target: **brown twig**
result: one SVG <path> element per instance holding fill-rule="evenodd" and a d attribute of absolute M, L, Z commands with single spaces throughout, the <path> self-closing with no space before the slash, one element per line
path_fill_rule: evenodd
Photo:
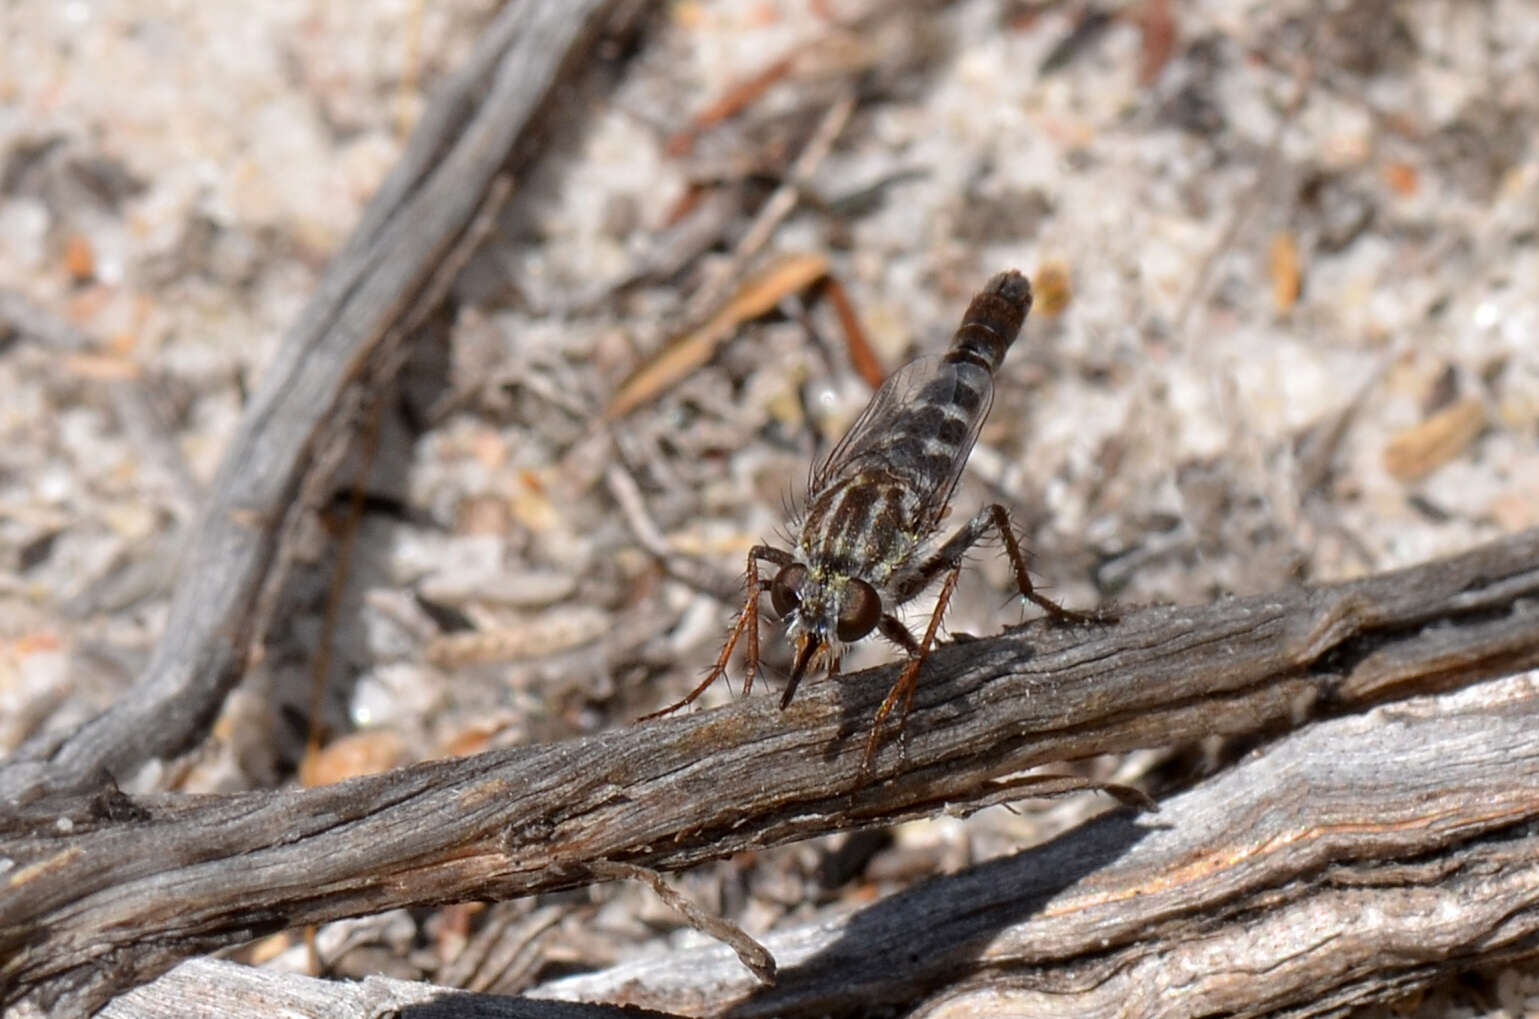
<path fill-rule="evenodd" d="M 825 293 L 834 309 L 844 335 L 851 365 L 872 390 L 879 389 L 886 377 L 886 373 L 871 346 L 861 325 L 859 317 L 842 284 L 831 275 L 825 283 Z"/>
<path fill-rule="evenodd" d="M 786 177 L 760 209 L 735 246 L 730 257 L 691 300 L 689 318 L 698 321 L 721 302 L 725 294 L 742 275 L 748 265 L 782 222 L 796 207 L 809 180 L 831 150 L 855 109 L 858 97 L 854 86 L 847 86 L 828 108 L 787 173 Z"/>
<path fill-rule="evenodd" d="M 708 362 L 718 348 L 744 322 L 765 314 L 774 308 L 787 296 L 801 291 L 827 276 L 830 263 L 824 255 L 810 253 L 795 253 L 778 258 L 741 283 L 728 299 L 711 309 L 699 324 L 673 340 L 639 367 L 622 383 L 605 408 L 604 416 L 607 421 L 618 420 L 657 397 Z"/>
<path fill-rule="evenodd" d="M 785 78 L 795 64 L 795 56 L 793 52 L 774 60 L 764 69 L 733 85 L 719 98 L 693 117 L 688 125 L 671 136 L 665 144 L 665 151 L 669 156 L 678 157 L 688 154 L 700 135 L 735 115 L 760 98 L 768 89 Z"/>
<path fill-rule="evenodd" d="M 648 885 L 663 902 L 678 913 L 695 929 L 727 945 L 743 965 L 763 984 L 774 984 L 777 970 L 775 960 L 766 949 L 738 926 L 707 912 L 670 886 L 657 871 L 631 864 L 612 861 L 598 861 L 590 866 L 591 874 L 602 880 L 638 880 Z"/>

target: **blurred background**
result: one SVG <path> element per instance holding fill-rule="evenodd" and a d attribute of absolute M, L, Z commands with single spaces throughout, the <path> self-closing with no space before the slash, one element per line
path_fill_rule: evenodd
<path fill-rule="evenodd" d="M 341 480 L 364 511 L 311 529 L 256 664 L 199 752 L 124 785 L 211 792 L 329 780 L 419 760 L 621 726 L 685 693 L 714 658 L 739 601 L 743 554 L 759 540 L 782 541 L 810 464 L 844 431 L 886 372 L 945 343 L 973 291 L 1003 267 L 1032 275 L 1038 303 L 999 378 L 993 411 L 953 502 L 953 525 L 990 500 L 1013 510 L 1044 588 L 1069 607 L 1199 601 L 1405 566 L 1539 523 L 1539 6 L 1522 0 L 1341 0 L 1333 3 L 683 0 L 662 5 L 633 52 L 601 52 L 533 178 L 521 182 L 486 245 L 458 278 L 446 340 L 417 349 L 378 425 L 378 450 Z M 0 751 L 80 725 L 128 689 L 159 636 L 178 554 L 250 392 L 442 78 L 461 63 L 497 5 L 483 0 L 259 4 L 10 0 L 0 10 Z M 618 960 L 678 931 L 678 920 L 637 889 L 604 887 L 542 899 L 370 918 L 324 928 L 319 945 L 336 973 L 380 972 L 507 992 Z M 1030 814 L 1000 809 L 779 849 L 703 867 L 680 879 L 695 900 L 759 933 L 1047 838 L 1107 805 L 1090 796 Z M 1025 618 L 998 550 L 979 549 L 947 617 L 950 632 L 991 633 Z M 1539 1007 L 1539 978 L 1509 970 L 1440 989 L 1400 1014 L 1514 1014 Z M 1233 754 L 1215 745 L 1086 764 L 1100 778 L 1164 789 Z M 491 968 L 455 961 L 490 938 L 523 940 L 514 960 Z M 275 965 L 304 965 L 298 939 L 280 934 L 245 953 Z M 765 624 L 770 687 L 788 656 Z M 895 657 L 871 641 L 846 671 Z M 356 549 L 345 575 L 336 571 L 338 541 Z"/>

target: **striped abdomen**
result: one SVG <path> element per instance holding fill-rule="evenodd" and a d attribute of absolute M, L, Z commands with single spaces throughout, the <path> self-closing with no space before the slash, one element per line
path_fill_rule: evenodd
<path fill-rule="evenodd" d="M 970 304 L 943 360 L 953 363 L 971 363 L 987 370 L 991 375 L 998 370 L 1010 345 L 1014 342 L 1030 310 L 1033 300 L 1030 284 L 1025 276 L 1013 270 L 996 274 Z"/>
<path fill-rule="evenodd" d="M 1031 306 L 1030 282 L 1017 272 L 997 274 L 970 304 L 947 352 L 912 361 L 888 379 L 847 434 L 812 477 L 800 544 L 811 565 L 819 559 L 844 569 L 859 561 L 869 568 L 857 574 L 878 585 L 928 537 L 940 519 L 992 402 L 992 377 L 1018 333 Z"/>

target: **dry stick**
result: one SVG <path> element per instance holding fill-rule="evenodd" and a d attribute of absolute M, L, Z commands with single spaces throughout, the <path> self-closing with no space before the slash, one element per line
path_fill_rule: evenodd
<path fill-rule="evenodd" d="M 20 802 L 53 789 L 79 788 L 108 776 L 125 776 L 147 761 L 183 752 L 202 738 L 261 636 L 285 572 L 283 535 L 316 506 L 298 497 L 323 493 L 342 444 L 330 440 L 347 420 L 352 392 L 402 336 L 401 323 L 431 312 L 425 297 L 442 265 L 471 227 L 494 181 L 504 171 L 519 173 L 531 159 L 555 90 L 568 76 L 618 5 L 617 0 L 541 0 L 509 6 L 489 27 L 480 47 L 430 107 L 401 162 L 382 186 L 263 378 L 212 486 L 196 537 L 188 549 L 163 636 L 133 692 L 56 748 L 33 747 L 0 770 L 0 801 Z"/>
<path fill-rule="evenodd" d="M 1293 1009 L 1289 1014 L 1333 1014 L 1345 1005 L 1396 999 L 1448 972 L 1531 952 L 1539 922 L 1539 837 L 1520 825 L 1500 832 L 1503 823 L 1533 812 L 1539 777 L 1539 687 L 1520 679 L 1487 684 L 1479 690 L 1314 725 L 1166 803 L 1160 815 L 1103 817 L 1041 846 L 924 883 L 850 915 L 776 933 L 764 945 L 781 965 L 775 987 L 763 988 L 728 951 L 711 945 L 655 955 L 534 988 L 533 997 L 643 1005 L 692 1015 L 801 1016 L 872 1012 L 885 1003 L 906 1005 L 920 1015 L 1196 1015 Z M 208 999 L 249 979 L 244 966 L 196 959 L 114 1002 L 110 1019 L 165 1019 L 164 1003 Z M 345 1014 L 356 984 L 332 983 L 333 1008 L 321 1007 L 327 991 L 305 976 L 269 974 L 269 1001 L 311 1000 L 307 1014 Z M 451 989 L 420 984 L 395 988 L 423 1000 Z M 262 1019 L 252 1007 L 223 1013 L 234 1019 Z M 604 1006 L 570 1004 L 575 1019 Z"/>
<path fill-rule="evenodd" d="M 1000 777 L 1048 762 L 1227 735 L 1280 731 L 1303 720 L 1311 703 L 1342 712 L 1539 665 L 1539 528 L 1422 566 L 1332 586 L 1293 589 L 1198 607 L 1160 607 L 1131 612 L 1114 624 L 1067 628 L 1038 621 L 993 638 L 953 643 L 932 653 L 907 725 L 906 754 L 889 745 L 876 756 L 870 784 L 857 789 L 866 727 L 898 664 L 813 685 L 785 712 L 769 697 L 559 743 L 434 762 L 321 788 L 217 797 L 58 797 L 0 820 L 0 857 L 12 861 L 0 907 L 0 1005 L 26 998 L 75 1010 L 156 975 L 186 956 L 284 928 L 398 907 L 516 896 L 586 884 L 593 863 L 616 860 L 663 871 L 811 836 L 1009 800 L 1022 787 Z"/>
<path fill-rule="evenodd" d="M 717 946 L 680 950 L 557 981 L 530 993 L 586 1002 L 611 1002 L 738 1018 L 866 1013 L 901 1004 L 913 1015 L 1142 1016 L 1337 1013 L 1346 1005 L 1396 998 L 1455 971 L 1537 951 L 1539 929 L 1539 684 L 1524 677 L 1311 726 L 1165 803 L 1159 815 L 1101 817 L 1042 846 L 915 886 L 849 916 L 775 933 L 764 944 L 781 966 L 775 987 L 761 987 Z"/>
<path fill-rule="evenodd" d="M 330 735 L 325 723 L 325 696 L 331 671 L 334 642 L 340 626 L 343 603 L 350 574 L 357 533 L 362 523 L 366 502 L 368 473 L 377 454 L 384 407 L 376 400 L 368 410 L 364 433 L 360 441 L 359 476 L 355 479 L 345 515 L 335 530 L 335 558 L 326 598 L 319 645 L 310 664 L 311 682 L 305 755 L 300 767 L 301 776 L 309 773 Z"/>
<path fill-rule="evenodd" d="M 671 1014 L 616 1006 L 566 1004 L 500 995 L 478 996 L 456 986 L 442 986 L 374 975 L 361 980 L 327 980 L 208 958 L 191 960 L 154 982 L 117 999 L 100 1013 L 100 1019 L 185 1019 L 189 1016 L 217 1016 L 221 1019 L 271 1019 L 275 1016 L 352 1017 L 416 1017 L 420 1019 L 675 1019 Z"/>
<path fill-rule="evenodd" d="M 377 452 L 383 413 L 380 395 L 390 393 L 389 381 L 395 377 L 407 353 L 406 341 L 446 299 L 456 277 L 495 226 L 497 216 L 513 189 L 513 179 L 506 173 L 491 180 L 479 211 L 456 245 L 431 275 L 420 301 L 390 330 L 370 371 L 371 382 L 354 390 L 366 406 L 359 408 L 364 421 L 358 440 L 360 472 L 353 486 L 346 514 L 338 528 L 336 555 L 323 616 L 322 639 L 311 668 L 311 686 L 304 772 L 317 756 L 327 735 L 323 722 L 324 695 L 331 668 L 332 644 L 340 622 L 340 615 L 350 573 L 357 532 L 363 518 L 368 474 Z M 330 473 L 308 480 L 322 489 L 330 487 Z M 311 498 L 300 497 L 300 505 L 318 505 L 324 493 L 317 491 Z M 266 592 L 276 597 L 277 588 L 269 583 Z M 344 451 L 348 444 L 345 438 L 335 444 Z M 271 614 L 270 606 L 261 615 Z"/>
<path fill-rule="evenodd" d="M 19 292 L 0 288 L 0 335 L 14 331 L 31 340 L 60 352 L 86 353 L 101 347 L 94 337 L 67 320 L 34 303 Z"/>
<path fill-rule="evenodd" d="M 483 955 L 481 964 L 475 967 L 467 981 L 457 982 L 444 980 L 451 985 L 486 992 L 528 985 L 545 959 L 537 945 L 547 932 L 557 928 L 561 922 L 573 912 L 570 906 L 548 905 L 539 908 L 520 922 L 504 926 L 498 931 L 486 933 L 496 938 L 489 951 Z"/>
<path fill-rule="evenodd" d="M 707 912 L 669 885 L 657 871 L 631 864 L 612 861 L 599 861 L 588 867 L 593 876 L 605 880 L 638 880 L 646 883 L 663 902 L 678 913 L 695 929 L 726 944 L 761 984 L 774 984 L 777 970 L 775 960 L 763 946 L 735 924 Z"/>
<path fill-rule="evenodd" d="M 691 311 L 685 316 L 691 321 L 702 321 L 722 302 L 729 287 L 741 278 L 748 264 L 768 240 L 783 220 L 794 210 L 814 172 L 827 156 L 849 120 L 857 102 L 856 89 L 847 86 L 842 95 L 831 104 L 789 170 L 784 181 L 763 205 L 748 228 L 735 246 L 730 258 L 700 290 L 690 302 Z"/>
<path fill-rule="evenodd" d="M 836 277 L 830 276 L 826 282 L 825 291 L 839 321 L 846 340 L 846 347 L 850 364 L 873 391 L 879 389 L 885 380 L 886 374 L 866 335 L 854 306 L 843 286 Z"/>
<path fill-rule="evenodd" d="M 636 481 L 617 458 L 605 468 L 604 476 L 607 487 L 638 544 L 647 552 L 674 578 L 722 602 L 733 603 L 741 598 L 742 587 L 741 578 L 730 576 L 701 559 L 674 550 L 651 517 L 645 503 L 645 497 Z"/>

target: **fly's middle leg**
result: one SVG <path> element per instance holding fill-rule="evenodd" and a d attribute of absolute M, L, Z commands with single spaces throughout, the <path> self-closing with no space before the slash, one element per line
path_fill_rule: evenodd
<path fill-rule="evenodd" d="M 1024 556 L 1005 508 L 999 504 L 993 504 L 981 512 L 978 516 L 988 515 L 990 521 L 1001 536 L 1011 563 L 1021 595 L 1043 609 L 1056 621 L 1070 623 L 1113 622 L 1114 616 L 1108 612 L 1082 612 L 1068 609 L 1035 590 L 1030 579 Z"/>
<path fill-rule="evenodd" d="M 1043 608 L 1053 620 L 1066 623 L 1106 622 L 1115 617 L 1108 613 L 1084 613 L 1067 609 L 1038 592 L 1031 583 L 1024 555 L 1005 508 L 997 503 L 982 509 L 930 556 L 895 579 L 892 588 L 894 604 L 902 604 L 916 597 L 942 573 L 947 574 L 923 639 L 917 642 L 897 618 L 885 615 L 881 621 L 881 634 L 904 649 L 910 659 L 876 714 L 862 764 L 862 774 L 867 774 L 880 741 L 883 722 L 902 702 L 898 725 L 901 732 L 918 686 L 918 674 L 934 643 L 946 608 L 957 583 L 966 553 L 992 529 L 997 530 L 1008 554 L 1021 596 Z"/>
<path fill-rule="evenodd" d="M 901 622 L 890 616 L 884 616 L 881 622 L 882 634 L 903 647 L 909 657 L 902 672 L 877 712 L 868 739 L 861 769 L 862 776 L 869 774 L 872 761 L 881 741 L 881 732 L 884 721 L 901 702 L 902 708 L 898 718 L 898 728 L 900 735 L 911 708 L 917 685 L 919 672 L 933 646 L 942 619 L 960 574 L 960 560 L 946 577 L 923 639 L 916 642 Z"/>

